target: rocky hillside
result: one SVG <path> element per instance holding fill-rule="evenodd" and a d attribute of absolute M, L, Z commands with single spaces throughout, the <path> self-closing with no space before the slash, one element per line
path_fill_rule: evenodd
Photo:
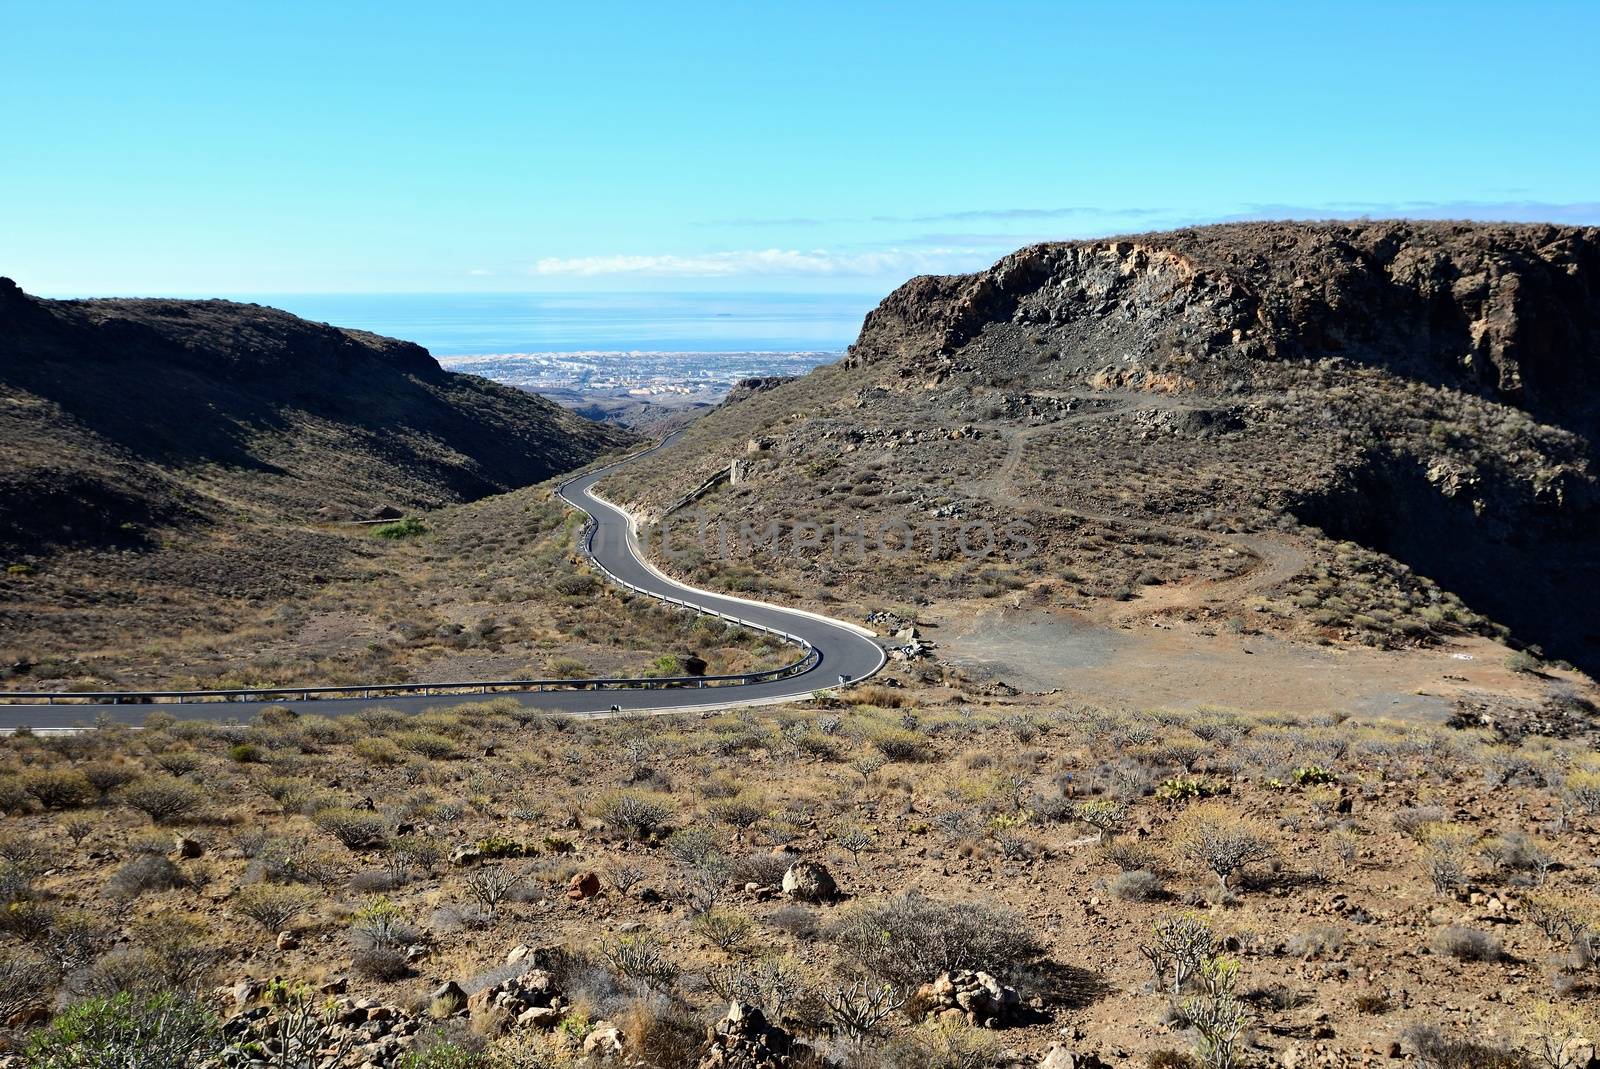
<path fill-rule="evenodd" d="M 282 629 L 276 606 L 305 604 L 307 592 L 347 581 L 370 592 L 382 544 L 368 529 L 336 522 L 416 514 L 536 483 L 636 441 L 631 431 L 590 422 L 532 394 L 442 370 L 425 349 L 411 343 L 304 321 L 276 309 L 219 301 L 135 300 L 37 300 L 0 278 L 0 636 L 0 678 L 34 682 L 92 677 L 103 686 L 117 677 L 87 670 L 80 659 L 139 647 L 148 665 L 134 672 L 140 682 L 178 677 L 197 654 L 164 644 L 204 632 L 213 645 L 234 626 Z"/>
<path fill-rule="evenodd" d="M 737 457 L 743 478 L 705 506 L 734 516 L 809 513 L 878 519 L 1025 517 L 1042 531 L 1043 552 L 1026 561 L 947 562 L 940 568 L 813 554 L 782 570 L 866 608 L 876 591 L 913 601 L 1023 591 L 1043 602 L 1079 607 L 1111 599 L 1202 623 L 1209 618 L 1303 631 L 1318 638 L 1389 645 L 1424 642 L 1453 631 L 1509 628 L 1513 637 L 1594 669 L 1600 662 L 1600 540 L 1596 534 L 1595 450 L 1600 427 L 1600 231 L 1540 225 L 1365 222 L 1328 224 L 1246 224 L 1028 247 L 975 275 L 912 279 L 869 314 L 859 340 L 842 363 L 736 403 L 703 420 L 654 463 L 687 481 Z M 662 509 L 672 487 L 642 483 L 632 493 L 645 508 Z"/>
<path fill-rule="evenodd" d="M 0 280 L 0 446 L 6 457 L 0 488 L 7 505 L 0 522 L 0 544 L 25 553 L 58 546 L 129 542 L 163 523 L 212 518 L 239 511 L 290 520 L 324 517 L 364 518 L 386 508 L 406 510 L 459 502 L 539 481 L 629 441 L 627 434 L 591 423 L 524 392 L 441 370 L 426 350 L 411 343 L 304 321 L 276 309 L 218 301 L 136 300 L 47 301 L 30 298 L 8 280 Z"/>

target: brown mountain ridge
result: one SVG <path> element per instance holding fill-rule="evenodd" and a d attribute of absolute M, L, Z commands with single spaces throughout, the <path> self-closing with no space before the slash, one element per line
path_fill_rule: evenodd
<path fill-rule="evenodd" d="M 494 512 L 504 531 L 429 513 L 535 484 L 638 440 L 630 431 L 588 421 L 540 397 L 475 377 L 447 372 L 417 344 L 306 321 L 272 308 L 221 301 L 130 299 L 53 301 L 29 297 L 9 280 L 0 280 L 0 674 L 14 686 L 175 684 L 246 677 L 258 680 L 396 677 L 421 657 L 446 656 L 441 672 L 512 671 L 504 666 L 462 662 L 455 647 L 465 627 L 494 628 L 482 594 L 460 578 L 420 573 L 431 549 L 386 542 L 341 521 L 422 512 L 431 539 L 468 529 L 454 555 L 466 562 L 496 543 L 558 538 L 565 510 L 555 506 Z M 535 578 L 547 568 L 523 563 L 522 572 Z M 526 633 L 500 627 L 499 634 L 526 641 Z M 441 649 L 420 649 L 437 632 Z"/>
<path fill-rule="evenodd" d="M 747 396 L 702 419 L 617 492 L 658 518 L 674 491 L 738 459 L 741 478 L 699 504 L 729 521 L 815 518 L 926 523 L 939 516 L 995 523 L 1022 516 L 1039 530 L 1040 552 L 1028 560 L 923 559 L 804 550 L 767 561 L 680 560 L 679 565 L 731 585 L 776 584 L 860 609 L 1007 595 L 1032 604 L 1078 610 L 1115 603 L 1117 614 L 1286 631 L 1323 641 L 1409 646 L 1464 632 L 1503 633 L 1590 669 L 1600 668 L 1600 555 L 1595 474 L 1600 368 L 1600 230 L 1557 226 L 1375 221 L 1240 224 L 1026 247 L 975 275 L 913 278 L 871 311 L 847 358 L 801 379 Z"/>

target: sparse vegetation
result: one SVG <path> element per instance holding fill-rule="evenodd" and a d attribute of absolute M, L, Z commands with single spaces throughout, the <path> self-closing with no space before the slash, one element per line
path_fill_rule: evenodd
<path fill-rule="evenodd" d="M 314 979 L 318 967 L 348 978 L 348 998 L 376 997 L 422 1023 L 405 1056 L 495 1058 L 503 1040 L 551 1052 L 579 1050 L 602 1017 L 620 1025 L 624 1049 L 700 1050 L 705 1026 L 735 993 L 801 1037 L 832 1028 L 849 1057 L 982 1065 L 999 1048 L 971 1037 L 985 1030 L 906 1018 L 924 984 L 971 969 L 1017 989 L 1020 1008 L 996 1040 L 1015 1049 L 1040 1050 L 1068 1006 L 1089 1034 L 1134 1036 L 1121 1022 L 1166 1020 L 1195 1043 L 1188 1069 L 1241 1063 L 1244 1035 L 1302 1019 L 1309 996 L 1303 970 L 1326 969 L 1334 1014 L 1400 1017 L 1374 966 L 1402 946 L 1428 981 L 1407 988 L 1413 1012 L 1502 982 L 1509 961 L 1549 960 L 1556 1005 L 1593 982 L 1599 911 L 1568 844 L 1594 820 L 1567 793 L 1590 760 L 1580 740 L 1506 741 L 1456 729 L 1199 713 L 1130 713 L 1030 703 L 1025 745 L 1013 712 L 924 700 L 897 708 L 841 705 L 798 729 L 837 742 L 840 758 L 822 762 L 792 746 L 793 714 L 735 712 L 655 722 L 644 746 L 636 723 L 525 721 L 510 702 L 471 703 L 412 719 L 376 709 L 350 721 L 276 715 L 248 725 L 160 724 L 142 733 L 51 744 L 24 736 L 0 743 L 0 776 L 103 765 L 128 772 L 101 808 L 58 810 L 27 794 L 0 830 L 0 934 L 11 970 L 44 992 L 3 995 L 34 1016 L 83 998 L 208 991 L 239 982 L 242 954 L 267 954 L 286 980 Z M 540 971 L 569 999 L 554 1030 L 530 1032 L 481 1008 L 454 1023 L 474 992 Z M 1434 892 L 1436 881 L 1453 895 L 1470 884 L 1521 925 L 1401 928 L 1377 912 Z M 844 904 L 807 904 L 776 891 L 798 859 L 834 866 Z M 914 767 L 885 762 L 866 778 L 847 766 L 886 729 L 916 733 L 925 755 Z M 445 739 L 472 760 L 440 760 L 395 747 L 396 759 L 362 760 L 358 744 L 418 731 Z M 151 783 L 193 802 L 182 835 L 154 828 L 128 797 Z M 1082 904 L 1089 923 L 1052 924 L 1039 911 L 1035 875 Z M 83 820 L 85 843 L 125 852 L 110 878 L 69 841 L 68 823 Z M 1188 775 L 1227 790 L 1172 802 L 1155 788 Z M 273 757 L 265 769 L 235 762 L 228 751 L 248 740 Z M 1484 777 L 1514 754 L 1551 774 Z M 539 949 L 503 964 L 525 931 L 538 932 Z M 1359 863 L 1337 863 L 1339 833 L 1359 843 Z M 155 754 L 185 754 L 180 777 L 160 770 Z M 464 992 L 433 1004 L 445 968 Z M 265 1021 L 298 1019 L 264 992 Z M 1295 770 L 1338 768 L 1338 785 Z M 882 894 L 882 885 L 928 887 L 923 894 Z M 125 928 L 129 942 L 110 945 L 103 932 Z M 748 772 L 763 764 L 759 796 Z"/>

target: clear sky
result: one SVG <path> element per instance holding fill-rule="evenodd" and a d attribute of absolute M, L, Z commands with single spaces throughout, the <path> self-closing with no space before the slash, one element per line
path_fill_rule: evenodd
<path fill-rule="evenodd" d="M 882 291 L 915 272 L 973 269 L 1030 240 L 1135 231 L 1228 218 L 1375 214 L 1600 222 L 1600 3 L 1212 3 L 802 2 L 476 3 L 206 0 L 203 4 L 0 0 L 0 270 L 36 293 L 70 294 L 703 289 Z"/>

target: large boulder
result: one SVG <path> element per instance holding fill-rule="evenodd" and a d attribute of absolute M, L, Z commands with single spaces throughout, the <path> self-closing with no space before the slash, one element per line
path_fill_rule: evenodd
<path fill-rule="evenodd" d="M 818 862 L 803 860 L 795 862 L 785 873 L 782 882 L 782 891 L 792 899 L 808 902 L 819 902 L 831 900 L 838 895 L 837 884 L 828 869 Z"/>

